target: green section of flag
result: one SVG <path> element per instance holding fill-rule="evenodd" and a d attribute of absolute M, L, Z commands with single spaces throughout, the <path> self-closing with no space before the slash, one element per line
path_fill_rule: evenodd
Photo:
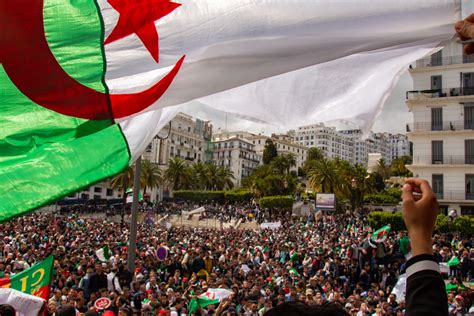
<path fill-rule="evenodd" d="M 453 256 L 447 263 L 447 265 L 451 267 L 451 266 L 455 266 L 459 264 L 459 259 L 455 256 Z"/>
<path fill-rule="evenodd" d="M 199 307 L 204 308 L 209 305 L 216 304 L 220 303 L 218 299 L 211 299 L 204 297 L 200 297 L 202 296 L 195 298 L 191 299 L 188 310 L 188 315 L 192 315 L 191 314 L 199 309 Z"/>
<path fill-rule="evenodd" d="M 91 121 L 65 116 L 44 108 L 34 103 L 20 92 L 10 80 L 0 64 L 0 181 L 3 193 L 0 208 L 0 222 L 22 214 L 96 182 L 120 172 L 128 165 L 129 157 L 127 146 L 120 129 L 109 120 L 99 121 Z M 96 5 L 93 1 L 78 1 L 46 0 L 44 8 L 44 22 L 46 35 L 50 48 L 64 70 L 83 84 L 100 91 L 106 91 L 103 79 L 105 69 L 101 44 L 103 35 L 100 17 Z M 31 74 L 37 76 L 40 80 L 47 80 L 47 74 Z"/>
<path fill-rule="evenodd" d="M 45 287 L 49 287 L 51 280 L 51 274 L 54 260 L 53 256 L 49 256 L 44 260 L 28 269 L 16 274 L 10 278 L 11 288 L 22 292 L 28 294 L 41 297 L 47 299 L 48 292 Z"/>

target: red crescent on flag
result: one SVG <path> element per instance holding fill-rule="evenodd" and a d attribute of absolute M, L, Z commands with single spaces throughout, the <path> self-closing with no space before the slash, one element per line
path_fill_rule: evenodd
<path fill-rule="evenodd" d="M 39 105 L 65 115 L 87 119 L 109 119 L 125 117 L 139 112 L 147 108 L 159 99 L 169 87 L 184 61 L 185 55 L 183 55 L 170 71 L 158 82 L 146 90 L 138 93 L 122 94 L 114 94 L 102 93 L 85 86 L 67 74 L 59 64 L 50 49 L 45 36 L 43 21 L 43 0 L 0 0 L 0 62 L 13 84 L 27 97 Z"/>

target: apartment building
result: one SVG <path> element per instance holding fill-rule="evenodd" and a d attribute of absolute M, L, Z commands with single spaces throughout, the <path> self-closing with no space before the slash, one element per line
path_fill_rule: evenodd
<path fill-rule="evenodd" d="M 335 127 L 330 127 L 320 123 L 321 124 L 316 124 L 298 127 L 295 134 L 295 139 L 299 144 L 309 148 L 316 147 L 320 149 L 328 158 L 339 158 L 350 162 L 351 163 L 355 163 L 354 156 L 354 141 L 342 133 L 337 131 Z"/>
<path fill-rule="evenodd" d="M 234 178 L 234 185 L 238 187 L 242 185 L 242 180 L 247 177 L 261 164 L 262 156 L 255 151 L 255 145 L 245 138 L 237 136 L 223 137 L 222 135 L 218 135 L 214 140 L 213 162 L 217 165 L 228 168 L 233 172 Z"/>
<path fill-rule="evenodd" d="M 406 105 L 413 114 L 413 123 L 407 126 L 409 140 L 413 143 L 413 163 L 408 168 L 418 177 L 425 179 L 430 182 L 438 198 L 441 207 L 444 212 L 454 209 L 463 214 L 474 214 L 474 57 L 465 55 L 461 44 L 454 42 L 438 52 L 418 61 L 410 67 L 410 72 L 414 82 L 414 89 L 406 93 Z"/>

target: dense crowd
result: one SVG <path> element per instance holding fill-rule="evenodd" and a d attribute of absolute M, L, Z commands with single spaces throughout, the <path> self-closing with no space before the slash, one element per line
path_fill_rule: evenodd
<path fill-rule="evenodd" d="M 15 275 L 51 254 L 55 257 L 51 297 L 48 303 L 48 314 L 53 315 L 59 306 L 72 305 L 80 313 L 90 312 L 97 297 L 109 297 L 113 303 L 108 309 L 117 315 L 187 315 L 191 299 L 211 288 L 224 288 L 234 292 L 232 296 L 215 305 L 211 305 L 192 313 L 206 315 L 259 315 L 283 302 L 298 301 L 319 305 L 329 303 L 340 304 L 350 315 L 403 315 L 405 306 L 402 298 L 391 293 L 403 270 L 410 248 L 408 239 L 403 232 L 392 232 L 384 243 L 369 241 L 370 229 L 365 215 L 321 215 L 314 218 L 301 218 L 281 217 L 283 227 L 275 230 L 249 231 L 230 229 L 202 229 L 186 227 L 164 227 L 152 225 L 140 225 L 138 232 L 136 268 L 133 272 L 126 269 L 128 229 L 107 221 L 79 217 L 32 214 L 0 225 L 0 278 Z M 459 259 L 459 264 L 451 269 L 447 284 L 449 309 L 452 314 L 467 312 L 472 304 L 472 294 L 467 285 L 474 278 L 472 236 L 435 235 L 433 250 L 440 262 L 448 262 L 455 254 Z M 113 255 L 105 262 L 101 262 L 94 252 L 107 244 Z M 163 245 L 169 249 L 167 259 L 160 261 L 155 253 Z"/>

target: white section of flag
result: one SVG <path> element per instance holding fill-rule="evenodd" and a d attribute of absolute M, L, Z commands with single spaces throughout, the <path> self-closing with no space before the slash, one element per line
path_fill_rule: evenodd
<path fill-rule="evenodd" d="M 391 293 L 396 295 L 396 300 L 399 304 L 400 303 L 405 301 L 406 289 L 407 281 L 406 274 L 401 274 L 403 275 L 400 275 L 398 280 Z"/>
<path fill-rule="evenodd" d="M 26 294 L 22 292 L 9 288 L 0 288 L 0 305 L 4 304 L 12 306 L 20 316 L 37 316 L 39 313 L 45 302 L 43 299 L 35 296 Z"/>
<path fill-rule="evenodd" d="M 169 71 L 182 55 L 187 54 L 184 63 L 169 89 L 157 103 L 147 110 L 178 105 L 197 99 L 215 109 L 290 128 L 311 123 L 345 120 L 367 131 L 399 78 L 411 62 L 435 51 L 440 44 L 454 36 L 453 22 L 460 18 L 460 1 L 444 0 L 415 1 L 385 0 L 353 0 L 341 2 L 329 0 L 181 0 L 181 6 L 156 23 L 160 39 L 160 61 L 158 65 L 135 34 L 106 45 L 107 74 L 106 81 L 112 93 L 141 91 L 158 81 Z M 134 160 L 159 130 L 179 111 L 179 106 L 119 120 L 130 147 Z M 119 14 L 104 0 L 99 0 L 108 36 L 115 26 Z"/>
<path fill-rule="evenodd" d="M 216 288 L 210 288 L 209 290 L 199 296 L 202 298 L 205 298 L 210 300 L 214 300 L 217 299 L 220 301 L 232 295 L 234 293 L 231 291 L 226 289 Z"/>

